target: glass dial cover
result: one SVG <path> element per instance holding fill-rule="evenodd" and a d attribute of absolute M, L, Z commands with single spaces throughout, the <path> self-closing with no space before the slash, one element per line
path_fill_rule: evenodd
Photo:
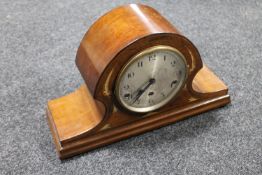
<path fill-rule="evenodd" d="M 186 61 L 183 55 L 176 49 L 172 47 L 168 46 L 154 46 L 143 51 L 131 58 L 125 66 L 121 69 L 116 81 L 115 95 L 120 104 L 127 109 L 134 112 L 149 112 L 158 109 L 166 104 L 171 101 L 184 85 L 187 77 L 187 66 Z"/>

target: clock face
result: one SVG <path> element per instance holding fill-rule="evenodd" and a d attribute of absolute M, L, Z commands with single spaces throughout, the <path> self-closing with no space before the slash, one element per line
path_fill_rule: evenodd
<path fill-rule="evenodd" d="M 149 112 L 157 109 L 168 103 L 179 91 L 183 86 L 187 77 L 187 65 L 184 56 L 177 50 L 171 47 L 167 46 L 155 46 L 141 52 L 132 58 L 130 60 L 122 69 L 119 74 L 117 79 L 116 84 L 115 94 L 120 104 L 127 109 L 134 112 Z"/>

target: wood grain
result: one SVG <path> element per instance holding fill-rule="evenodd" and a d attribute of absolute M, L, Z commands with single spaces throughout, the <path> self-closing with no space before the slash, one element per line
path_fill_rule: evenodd
<path fill-rule="evenodd" d="M 96 21 L 87 32 L 81 42 L 76 57 L 76 64 L 90 92 L 97 101 L 101 102 L 106 110 L 101 122 L 93 128 L 90 132 L 94 132 L 101 129 L 106 124 L 113 119 L 113 110 L 117 110 L 118 112 L 125 111 L 123 114 L 127 117 L 131 116 L 135 117 L 139 114 L 131 114 L 126 112 L 125 109 L 120 106 L 114 97 L 114 85 L 120 70 L 128 61 L 131 58 L 138 53 L 152 46 L 163 45 L 170 46 L 180 51 L 184 56 L 188 64 L 189 74 L 186 84 L 186 86 L 191 93 L 196 95 L 204 95 L 193 90 L 192 82 L 196 74 L 202 67 L 202 62 L 200 56 L 196 47 L 171 24 L 153 8 L 143 5 L 133 4 L 119 7 L 107 13 Z M 164 109 L 168 107 L 167 104 Z"/>
<path fill-rule="evenodd" d="M 48 107 L 47 114 L 49 123 L 57 149 L 59 157 L 62 159 L 67 158 L 80 153 L 105 145 L 154 129 L 173 123 L 202 112 L 222 106 L 230 102 L 230 96 L 226 93 L 228 89 L 218 77 L 205 66 L 198 78 L 194 80 L 197 88 L 200 92 L 204 92 L 208 89 L 208 93 L 212 92 L 212 88 L 215 84 L 214 92 L 223 92 L 224 96 L 219 93 L 212 97 L 195 98 L 185 89 L 177 99 L 181 103 L 177 104 L 171 104 L 167 110 L 152 114 L 144 117 L 127 115 L 122 112 L 116 111 L 112 114 L 111 120 L 100 130 L 88 135 L 84 135 L 93 125 L 94 115 L 102 114 L 96 109 L 93 113 L 91 108 L 87 108 L 91 100 L 85 97 L 83 99 L 81 94 L 91 94 L 85 85 L 83 85 L 73 93 L 63 97 L 53 100 L 48 103 Z M 71 133 L 66 130 L 73 130 L 70 127 L 79 125 L 80 121 L 82 124 L 82 128 L 78 128 Z M 74 104 L 68 103 L 68 100 L 74 102 Z M 76 104 L 88 104 L 86 105 L 74 105 Z M 66 123 L 60 122 L 62 119 Z M 62 109 L 68 109 L 66 110 L 60 110 Z"/>
<path fill-rule="evenodd" d="M 80 44 L 76 57 L 76 64 L 85 82 L 81 87 L 74 92 L 63 97 L 48 101 L 47 114 L 48 122 L 55 142 L 59 157 L 62 159 L 108 144 L 154 129 L 173 123 L 202 112 L 222 106 L 230 102 L 227 86 L 205 65 L 203 65 L 199 52 L 192 42 L 188 39 L 155 10 L 148 6 L 135 4 L 118 7 L 107 13 L 96 21 L 87 32 Z M 168 104 L 155 111 L 147 113 L 133 113 L 123 108 L 114 97 L 115 82 L 121 68 L 136 54 L 150 47 L 159 45 L 164 45 L 173 47 L 180 51 L 184 56 L 186 60 L 188 68 L 188 77 L 184 86 L 176 97 L 171 100 Z"/>
<path fill-rule="evenodd" d="M 52 112 L 53 118 L 53 122 L 56 123 L 56 130 L 60 141 L 66 140 L 80 135 L 85 132 L 93 128 L 102 120 L 103 114 L 96 103 L 96 102 L 91 95 L 85 84 L 78 89 L 74 92 L 63 97 L 49 101 L 48 104 L 48 110 Z"/>
<path fill-rule="evenodd" d="M 158 33 L 179 33 L 177 29 L 172 25 L 154 9 L 145 5 L 141 5 L 131 4 L 132 5 L 122 6 L 117 8 L 107 13 L 96 21 L 90 28 L 82 40 L 76 56 L 76 63 L 86 83 L 92 94 L 94 94 L 98 81 L 102 73 L 108 65 L 111 60 L 125 47 L 132 42 L 138 39 L 151 34 Z"/>

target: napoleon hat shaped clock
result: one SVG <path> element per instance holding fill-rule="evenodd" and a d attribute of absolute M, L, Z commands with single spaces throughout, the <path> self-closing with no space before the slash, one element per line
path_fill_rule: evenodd
<path fill-rule="evenodd" d="M 136 135 L 173 123 L 186 118 L 224 105 L 230 102 L 227 86 L 202 62 L 199 52 L 192 42 L 188 39 L 172 24 L 154 9 L 148 6 L 139 4 L 130 4 L 115 8 L 98 19 L 87 32 L 81 42 L 76 57 L 76 64 L 83 78 L 86 82 L 73 92 L 65 96 L 49 101 L 47 109 L 47 117 L 59 157 L 62 159 Z"/>

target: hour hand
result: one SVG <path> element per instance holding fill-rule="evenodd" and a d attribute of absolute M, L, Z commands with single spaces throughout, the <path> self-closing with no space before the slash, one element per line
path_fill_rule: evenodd
<path fill-rule="evenodd" d="M 150 80 L 147 82 L 135 92 L 138 94 L 136 94 L 132 103 L 133 104 L 139 99 L 142 94 L 143 96 L 143 94 L 151 85 L 155 83 L 155 79 L 154 78 L 150 78 L 152 79 L 148 79 Z"/>

